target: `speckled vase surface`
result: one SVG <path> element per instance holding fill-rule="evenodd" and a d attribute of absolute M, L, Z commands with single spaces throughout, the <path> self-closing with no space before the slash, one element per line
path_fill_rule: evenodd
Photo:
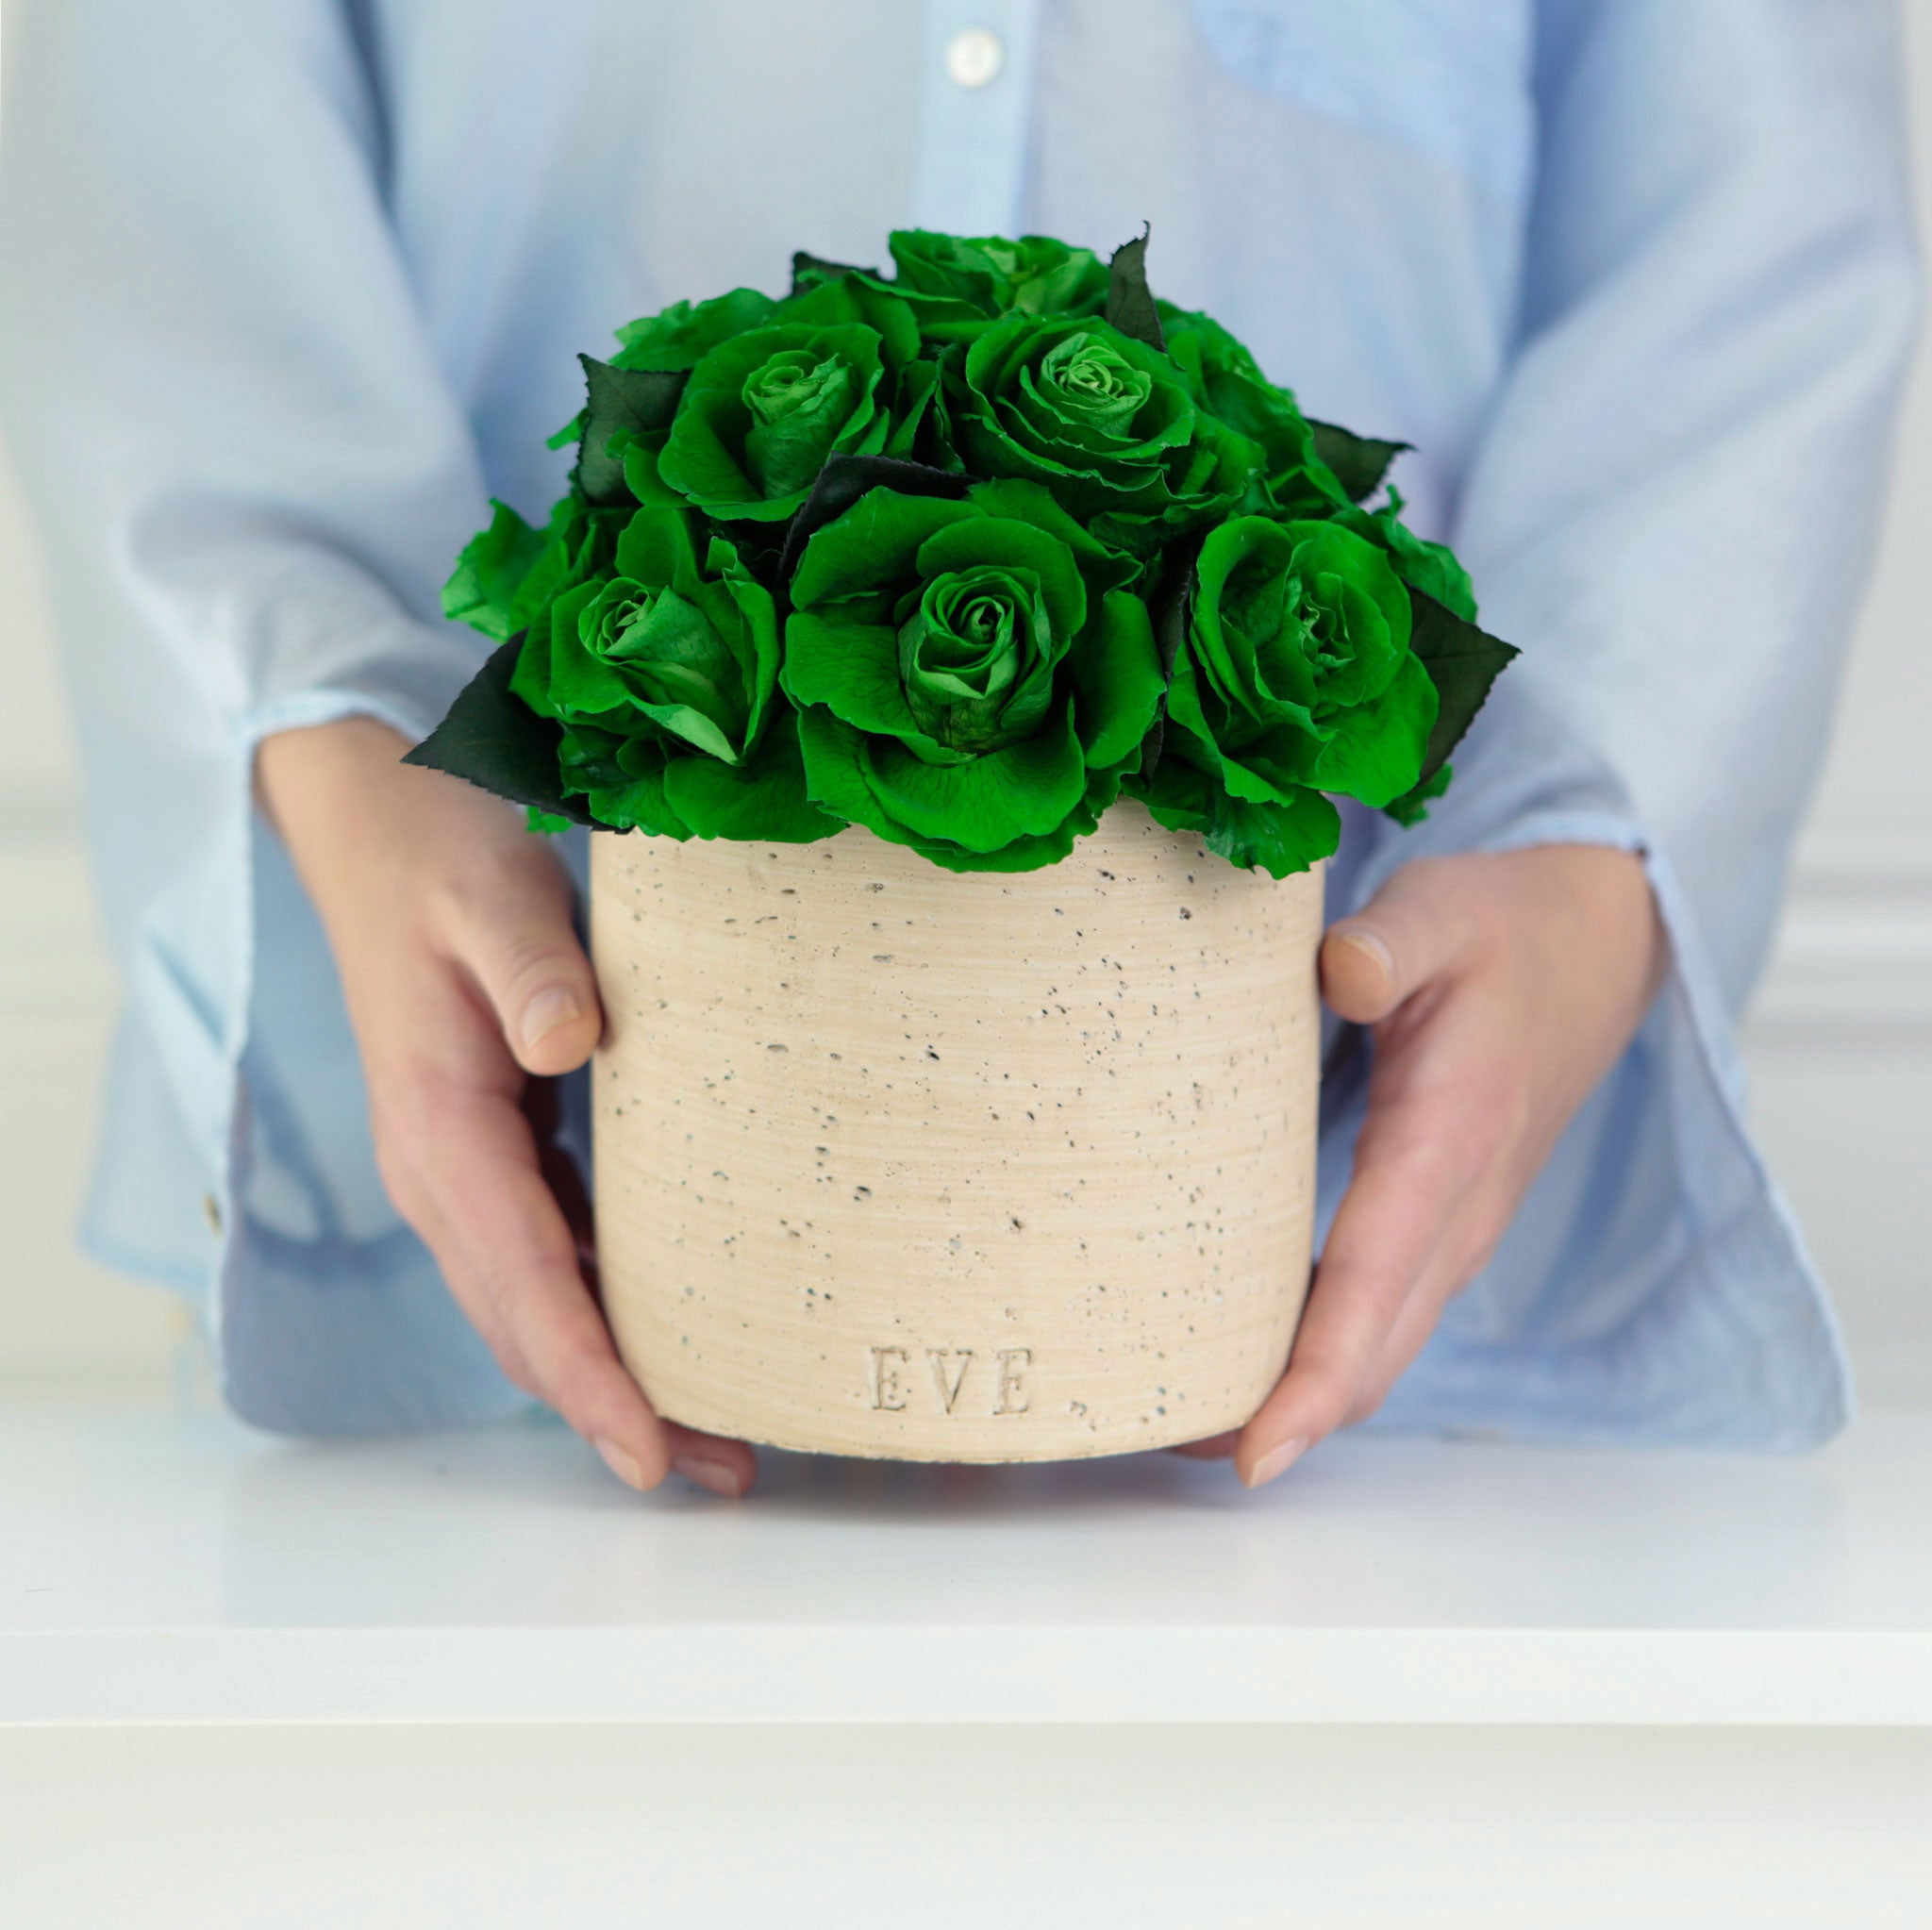
<path fill-rule="evenodd" d="M 608 1023 L 595 1070 L 596 1214 L 602 1295 L 622 1354 L 660 1413 L 716 1433 L 802 1450 L 920 1460 L 1023 1461 L 1123 1453 L 1203 1438 L 1244 1422 L 1280 1375 L 1307 1284 L 1312 1229 L 1319 1035 L 1315 961 L 1323 911 L 1320 871 L 1280 882 L 1235 868 L 1124 802 L 1061 864 L 1026 874 L 951 873 L 859 828 L 801 847 L 593 835 L 591 944 Z"/>

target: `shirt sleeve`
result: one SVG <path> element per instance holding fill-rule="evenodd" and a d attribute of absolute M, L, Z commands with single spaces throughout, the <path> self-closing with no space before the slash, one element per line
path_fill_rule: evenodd
<path fill-rule="evenodd" d="M 1813 780 L 1871 553 L 1918 302 L 1896 19 L 1886 0 L 1545 0 L 1538 58 L 1541 157 L 1519 343 L 1467 474 L 1453 531 L 1492 630 L 1524 647 L 1457 762 L 1457 783 L 1417 833 L 1374 836 L 1342 889 L 1357 904 L 1402 860 L 1432 852 L 1587 840 L 1643 853 L 1673 947 L 1673 977 L 1630 1054 L 1578 1118 L 1489 1271 L 1461 1300 L 1387 1411 L 1396 1422 L 1499 1424 L 1513 1432 L 1799 1445 L 1828 1436 L 1848 1410 L 1840 1348 L 1794 1225 L 1745 1135 L 1732 1026 L 1767 952 L 1795 825 Z M 1360 1093 L 1343 1088 L 1333 1111 L 1339 1140 L 1358 1124 Z"/>
<path fill-rule="evenodd" d="M 1541 188 L 1532 221 L 1521 342 L 1463 490 L 1457 533 L 1492 629 L 1526 646 L 1515 677 L 1618 774 L 1655 847 L 1674 864 L 1729 1006 L 1740 1004 L 1767 948 L 1786 853 L 1820 759 L 1852 620 L 1868 574 L 1919 299 L 1896 18 L 1887 0 L 1557 1 L 1545 7 L 1540 74 Z"/>
<path fill-rule="evenodd" d="M 470 655 L 438 609 L 441 567 L 473 524 L 484 498 L 475 452 L 461 410 L 432 358 L 385 210 L 383 116 L 359 46 L 333 0 L 287 0 L 267 8 L 200 0 L 157 8 L 133 0 L 99 0 L 85 8 L 29 8 L 14 54 L 0 191 L 7 251 L 4 380 L 8 441 L 69 582 L 76 561 L 102 583 L 72 660 L 80 718 L 112 737 L 157 708 L 202 735 L 339 694 L 425 728 Z"/>
<path fill-rule="evenodd" d="M 230 1289 L 242 1276 L 296 1305 L 299 1256 L 367 1244 L 365 1348 L 386 1324 L 428 1363 L 370 1423 L 464 1419 L 501 1391 L 382 1197 L 368 1152 L 358 1074 L 325 947 L 277 845 L 251 817 L 254 746 L 271 731 L 365 713 L 420 738 L 481 659 L 476 641 L 440 617 L 439 579 L 484 510 L 484 490 L 466 415 L 433 357 L 385 206 L 388 136 L 358 10 L 325 0 L 54 1 L 9 19 L 9 83 L 0 170 L 0 390 L 6 434 L 42 538 L 77 728 L 108 933 L 129 993 L 106 1101 L 108 1141 L 87 1220 L 90 1243 L 106 1257 L 208 1295 L 231 1399 L 275 1424 L 328 1424 L 294 1377 L 336 1342 L 296 1307 L 249 1390 L 243 1339 L 255 1313 Z M 266 996 L 325 1075 L 282 1081 L 251 1013 Z M 310 1378 L 368 1387 L 379 1377 L 339 1360 Z M 118 1173 L 112 1145 L 141 1147 Z M 407 1284 L 384 1297 L 383 1266 Z"/>

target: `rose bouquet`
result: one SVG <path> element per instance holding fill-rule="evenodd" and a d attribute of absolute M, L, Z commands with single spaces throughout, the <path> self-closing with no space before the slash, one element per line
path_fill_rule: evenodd
<path fill-rule="evenodd" d="M 577 449 L 569 489 L 540 531 L 500 503 L 450 577 L 444 607 L 502 644 L 413 757 L 529 806 L 534 829 L 577 824 L 667 837 L 807 843 L 858 824 L 951 871 L 1027 872 L 1061 860 L 1121 795 L 1234 864 L 1287 877 L 1336 849 L 1341 794 L 1413 822 L 1449 781 L 1449 757 L 1512 650 L 1478 628 L 1468 577 L 1448 550 L 1409 532 L 1385 472 L 1402 447 L 1308 420 L 1225 328 L 1150 295 L 1141 237 L 1103 260 L 1048 238 L 976 241 L 912 230 L 891 236 L 893 276 L 798 255 L 787 297 L 743 289 L 628 324 L 609 362 L 584 358 L 586 406 L 552 443 Z"/>
<path fill-rule="evenodd" d="M 541 532 L 505 507 L 463 552 L 444 604 L 501 644 L 414 757 L 527 805 L 533 825 L 651 833 L 591 840 L 591 943 L 606 1021 L 594 1083 L 598 1289 L 617 1345 L 658 1412 L 692 1426 L 795 1448 L 959 1461 L 1085 1456 L 1201 1438 L 1241 1423 L 1280 1373 L 1307 1284 L 1313 1221 L 1322 860 L 1338 843 L 1337 794 L 1414 820 L 1449 779 L 1448 757 L 1512 651 L 1476 628 L 1468 579 L 1448 551 L 1407 531 L 1383 476 L 1399 447 L 1307 420 L 1224 328 L 1149 294 L 1142 238 L 1116 252 L 910 232 L 891 236 L 892 276 L 799 256 L 784 299 L 744 289 L 629 324 L 609 361 L 589 359 L 569 489 Z"/>

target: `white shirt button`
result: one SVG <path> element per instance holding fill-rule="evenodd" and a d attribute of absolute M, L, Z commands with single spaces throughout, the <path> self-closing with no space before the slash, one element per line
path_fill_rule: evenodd
<path fill-rule="evenodd" d="M 948 76 L 958 86 L 968 89 L 983 88 L 996 78 L 1004 66 L 1005 49 L 999 37 L 988 29 L 975 27 L 959 31 L 947 43 L 944 58 Z"/>

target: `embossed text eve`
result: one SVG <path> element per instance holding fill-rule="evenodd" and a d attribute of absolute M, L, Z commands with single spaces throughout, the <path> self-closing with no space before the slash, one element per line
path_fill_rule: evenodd
<path fill-rule="evenodd" d="M 871 1408 L 880 1411 L 927 1410 L 949 1416 L 958 1413 L 1017 1415 L 1030 1411 L 1030 1394 L 1025 1377 L 1034 1363 L 1031 1348 L 1002 1348 L 983 1356 L 972 1349 L 915 1349 L 899 1345 L 874 1345 L 868 1350 L 866 1383 Z M 924 1374 L 915 1364 L 915 1352 L 924 1359 Z"/>

